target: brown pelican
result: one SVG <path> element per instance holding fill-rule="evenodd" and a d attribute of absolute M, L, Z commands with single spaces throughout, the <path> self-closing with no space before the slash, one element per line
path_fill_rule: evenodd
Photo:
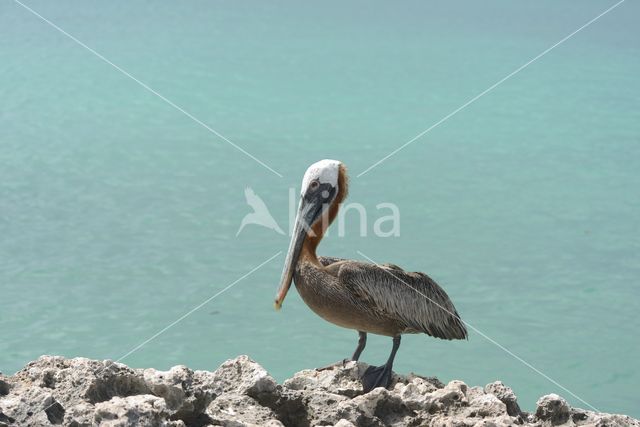
<path fill-rule="evenodd" d="M 467 338 L 467 331 L 453 304 L 443 289 L 425 273 L 407 272 L 392 264 L 379 265 L 352 260 L 316 256 L 316 249 L 326 230 L 336 216 L 341 202 L 345 199 L 348 189 L 348 180 L 345 167 L 341 162 L 333 160 L 322 160 L 310 166 L 303 177 L 300 202 L 292 236 L 275 302 L 276 309 L 280 308 L 293 280 L 299 293 L 306 304 L 318 315 L 328 321 L 340 326 L 359 331 L 358 345 L 351 359 L 357 361 L 366 344 L 367 332 L 393 337 L 393 347 L 387 362 L 381 366 L 370 366 L 362 376 L 363 388 L 365 393 L 379 386 L 388 387 L 391 381 L 392 365 L 403 333 L 425 333 L 434 337 L 451 340 Z"/>

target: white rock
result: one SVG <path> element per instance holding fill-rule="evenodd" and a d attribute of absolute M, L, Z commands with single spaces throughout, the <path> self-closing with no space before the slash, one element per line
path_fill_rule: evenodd
<path fill-rule="evenodd" d="M 121 397 L 114 397 L 108 401 L 99 403 L 95 405 L 94 423 L 107 427 L 125 427 L 134 426 L 147 427 L 177 425 L 167 421 L 168 413 L 164 399 L 151 395 L 137 395 L 123 398 Z"/>
<path fill-rule="evenodd" d="M 507 409 L 505 404 L 492 394 L 485 394 L 474 398 L 474 399 L 469 402 L 469 411 L 470 411 L 482 417 L 498 417 L 507 414 Z"/>
<path fill-rule="evenodd" d="M 322 371 L 309 370 L 298 372 L 281 386 L 258 364 L 244 355 L 223 363 L 215 372 L 193 371 L 184 366 L 176 366 L 167 371 L 132 369 L 122 364 L 81 358 L 67 359 L 61 357 L 43 356 L 12 376 L 0 376 L 0 427 L 67 425 L 82 426 L 96 425 L 117 426 L 137 425 L 182 427 L 187 425 L 262 426 L 334 425 L 342 427 L 361 426 L 380 426 L 503 427 L 517 425 L 528 427 L 575 426 L 627 426 L 640 427 L 640 422 L 629 417 L 571 408 L 564 399 L 556 395 L 543 396 L 538 402 L 535 414 L 520 413 L 514 391 L 498 381 L 483 387 L 469 387 L 461 381 L 452 381 L 446 386 L 436 379 L 414 375 L 402 376 L 394 374 L 389 391 L 380 387 L 363 395 L 360 377 L 367 368 L 366 364 L 352 362 Z"/>
<path fill-rule="evenodd" d="M 276 389 L 277 385 L 276 381 L 269 375 L 265 369 L 247 356 L 243 355 L 234 359 L 226 360 L 213 374 L 213 381 L 216 387 L 215 392 L 219 395 L 224 393 L 231 392 L 238 394 L 246 394 L 253 397 L 257 396 L 263 393 L 271 393 Z"/>
<path fill-rule="evenodd" d="M 229 427 L 252 426 L 260 426 L 268 423 L 279 422 L 276 415 L 271 409 L 263 407 L 259 403 L 249 396 L 227 393 L 215 399 L 206 409 L 206 413 L 214 425 L 220 425 Z"/>
<path fill-rule="evenodd" d="M 518 416 L 521 414 L 521 410 L 517 402 L 517 398 L 515 394 L 511 388 L 505 385 L 501 381 L 498 381 L 488 384 L 484 387 L 484 392 L 492 394 L 502 401 L 506 405 L 508 414 L 512 416 Z"/>

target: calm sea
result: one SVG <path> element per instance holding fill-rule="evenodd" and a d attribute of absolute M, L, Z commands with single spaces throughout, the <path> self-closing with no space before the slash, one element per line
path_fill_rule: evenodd
<path fill-rule="evenodd" d="M 284 176 L 277 176 L 15 2 L 2 1 L 0 13 L 0 370 L 9 375 L 43 353 L 116 359 L 135 367 L 167 368 L 178 363 L 207 370 L 238 354 L 249 354 L 281 381 L 301 369 L 324 365 L 352 354 L 357 334 L 326 323 L 308 309 L 293 289 L 280 313 L 271 307 L 284 258 L 281 254 L 131 354 L 136 347 L 288 246 L 287 236 L 250 224 L 236 237 L 242 217 L 250 211 L 243 192 L 247 186 L 262 198 L 281 227 L 288 227 L 289 187 L 297 188 L 308 164 L 323 158 L 341 159 L 352 173 L 350 199 L 366 207 L 368 236 L 362 236 L 356 211 L 348 213 L 344 238 L 333 232 L 320 247 L 320 254 L 362 259 L 357 250 L 378 261 L 427 272 L 447 290 L 465 321 L 598 409 L 640 416 L 639 382 L 640 172 L 640 4 L 627 1 L 360 178 L 361 172 L 614 4 L 610 1 L 471 2 L 325 2 L 315 5 L 297 2 L 140 2 L 29 1 L 26 5 Z M 480 385 L 499 379 L 514 388 L 524 409 L 532 409 L 538 396 L 556 391 L 578 407 L 586 405 L 472 330 L 468 342 L 444 342 L 424 336 L 405 337 L 394 368 Z M 401 236 L 385 238 L 372 235 L 374 221 L 389 212 L 375 209 L 380 202 L 396 203 L 401 213 Z M 386 360 L 391 344 L 388 338 L 371 337 L 362 360 L 378 364 Z"/>

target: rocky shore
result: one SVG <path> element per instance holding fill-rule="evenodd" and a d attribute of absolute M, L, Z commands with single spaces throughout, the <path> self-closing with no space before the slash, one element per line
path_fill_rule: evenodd
<path fill-rule="evenodd" d="M 521 411 L 513 390 L 498 381 L 482 387 L 470 387 L 460 381 L 452 381 L 445 385 L 435 378 L 396 375 L 389 390 L 378 388 L 364 395 L 358 377 L 368 365 L 361 363 L 349 362 L 343 367 L 320 371 L 304 370 L 279 385 L 259 364 L 243 355 L 223 363 L 215 372 L 191 370 L 184 366 L 176 366 L 167 371 L 151 369 L 133 369 L 119 363 L 81 358 L 69 359 L 51 356 L 42 356 L 11 377 L 0 375 L 0 427 L 61 425 L 72 426 L 250 426 L 387 426 L 536 426 L 640 426 L 639 421 L 626 416 L 594 412 L 570 407 L 562 397 L 552 394 L 540 397 L 534 414 Z"/>

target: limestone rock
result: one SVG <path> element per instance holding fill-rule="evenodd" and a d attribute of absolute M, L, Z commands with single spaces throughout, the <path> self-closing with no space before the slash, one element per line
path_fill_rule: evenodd
<path fill-rule="evenodd" d="M 463 382 L 454 380 L 445 385 L 435 378 L 412 374 L 405 376 L 394 374 L 389 389 L 379 388 L 363 394 L 360 377 L 368 366 L 363 363 L 350 362 L 323 370 L 305 370 L 297 373 L 280 385 L 258 364 L 245 355 L 226 361 L 215 371 L 194 371 L 184 366 L 176 366 L 166 371 L 151 369 L 132 369 L 122 364 L 109 361 L 43 356 L 12 376 L 0 376 L 0 427 L 67 425 L 76 427 L 97 425 L 110 427 L 149 426 L 184 427 L 214 425 L 236 427 L 330 426 L 347 427 L 374 426 L 489 427 L 526 426 L 530 427 L 573 426 L 609 427 L 626 426 L 640 427 L 640 422 L 627 416 L 593 412 L 571 407 L 562 397 L 552 394 L 539 398 L 535 413 L 527 414 L 521 411 L 514 391 L 499 381 L 481 387 L 469 387 Z"/>
<path fill-rule="evenodd" d="M 369 366 L 363 363 L 347 362 L 342 366 L 337 366 L 331 369 L 315 370 L 304 370 L 297 373 L 290 379 L 286 380 L 283 384 L 284 387 L 294 390 L 300 390 L 319 389 L 333 393 L 349 397 L 353 397 L 362 394 L 362 386 L 360 377 Z"/>
<path fill-rule="evenodd" d="M 145 381 L 151 392 L 155 395 L 163 398 L 172 418 L 182 420 L 188 424 L 206 421 L 205 409 L 217 396 L 215 391 L 218 387 L 213 373 L 205 371 L 193 371 L 181 365 L 172 368 L 168 371 L 158 371 L 154 369 L 145 369 L 142 373 Z"/>
<path fill-rule="evenodd" d="M 176 423 L 167 421 L 168 413 L 164 399 L 153 395 L 143 394 L 134 396 L 122 397 L 117 396 L 107 401 L 100 402 L 95 405 L 94 420 L 95 424 L 107 427 L 124 427 L 134 425 L 143 427 L 164 426 L 174 426 L 185 425 L 182 421 Z"/>
<path fill-rule="evenodd" d="M 473 408 L 473 414 L 482 417 L 498 417 L 508 413 L 506 405 L 493 394 L 485 394 L 475 398 L 470 402 L 470 406 Z"/>
<path fill-rule="evenodd" d="M 495 381 L 495 382 L 488 384 L 484 387 L 484 391 L 489 394 L 492 394 L 505 404 L 508 414 L 515 417 L 519 416 L 522 412 L 517 402 L 517 398 L 515 394 L 511 388 L 505 385 L 500 381 Z"/>
<path fill-rule="evenodd" d="M 212 424 L 230 427 L 261 426 L 267 425 L 278 426 L 284 425 L 277 419 L 276 414 L 270 409 L 262 406 L 255 400 L 249 396 L 230 393 L 222 395 L 213 401 L 206 410 L 208 416 Z"/>
<path fill-rule="evenodd" d="M 537 402 L 536 417 L 541 420 L 551 424 L 552 425 L 558 425 L 566 423 L 570 417 L 570 408 L 566 400 L 556 394 L 550 394 L 541 397 Z"/>
<path fill-rule="evenodd" d="M 267 372 L 264 368 L 252 360 L 248 357 L 243 355 L 225 362 L 213 373 L 212 381 L 215 385 L 215 390 L 218 395 L 231 392 L 238 394 L 246 394 L 250 396 L 257 397 L 261 395 L 271 393 L 276 389 L 277 385 L 276 381 Z"/>

